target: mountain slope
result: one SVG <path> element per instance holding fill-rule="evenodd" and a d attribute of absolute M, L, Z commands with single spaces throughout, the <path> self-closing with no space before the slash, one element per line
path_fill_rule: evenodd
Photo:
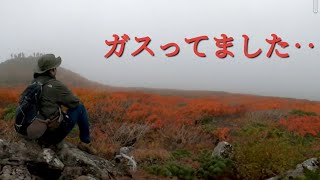
<path fill-rule="evenodd" d="M 22 58 L 18 58 L 10 59 L 4 62 L 0 63 L 0 86 L 13 86 L 26 85 L 30 83 L 32 81 L 33 77 L 33 70 L 36 64 L 37 58 L 38 57 L 33 57 L 29 56 L 31 57 Z M 70 85 L 74 87 L 109 87 L 95 82 L 91 81 L 83 77 L 82 76 L 67 69 L 62 67 L 59 67 L 57 75 L 57 79 L 61 80 L 64 83 Z"/>
<path fill-rule="evenodd" d="M 136 91 L 159 94 L 162 95 L 180 95 L 188 97 L 194 97 L 216 95 L 222 96 L 224 95 L 228 95 L 230 94 L 225 92 L 211 91 L 192 91 L 186 90 L 164 89 L 154 88 L 132 87 L 119 87 L 104 85 L 87 79 L 76 73 L 72 72 L 72 71 L 62 67 L 59 67 L 57 75 L 57 79 L 68 85 L 75 87 L 82 87 L 86 88 L 90 87 L 108 90 L 111 91 L 123 91 L 125 92 Z M 17 57 L 0 63 L 0 86 L 11 86 L 11 87 L 23 85 L 24 86 L 28 84 L 32 81 L 33 77 L 33 70 L 36 64 L 38 57 L 28 56 L 30 57 Z"/>

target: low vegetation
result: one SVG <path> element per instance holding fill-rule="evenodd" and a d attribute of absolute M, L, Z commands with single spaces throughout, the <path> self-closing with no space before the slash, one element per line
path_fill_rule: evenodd
<path fill-rule="evenodd" d="M 280 174 L 309 158 L 319 156 L 320 148 L 319 134 L 320 126 L 320 103 L 300 100 L 232 95 L 222 97 L 216 95 L 201 97 L 189 97 L 173 95 L 150 94 L 139 92 L 112 92 L 81 88 L 71 88 L 79 96 L 87 108 L 91 123 L 92 132 L 94 139 L 93 145 L 99 150 L 99 156 L 111 159 L 120 147 L 135 141 L 132 154 L 139 164 L 140 174 L 153 175 L 163 178 L 194 179 L 211 179 L 215 178 L 236 179 L 263 179 Z M 16 137 L 13 131 L 13 124 L 14 114 L 18 98 L 23 88 L 8 88 L 0 88 L 0 137 L 15 141 Z M 233 159 L 222 159 L 211 155 L 216 143 L 225 140 L 233 144 L 235 153 Z M 67 139 L 70 143 L 77 143 L 79 130 L 74 129 Z M 310 172 L 306 177 L 320 177 L 317 173 Z"/>

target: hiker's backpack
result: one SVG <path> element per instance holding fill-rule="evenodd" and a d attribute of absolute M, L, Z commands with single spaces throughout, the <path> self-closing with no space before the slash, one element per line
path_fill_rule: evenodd
<path fill-rule="evenodd" d="M 23 92 L 20 97 L 18 106 L 16 110 L 15 119 L 15 130 L 19 133 L 23 135 L 27 135 L 27 128 L 37 116 L 39 113 L 39 107 L 40 99 L 42 91 L 43 84 L 40 82 L 35 81 L 26 88 Z"/>

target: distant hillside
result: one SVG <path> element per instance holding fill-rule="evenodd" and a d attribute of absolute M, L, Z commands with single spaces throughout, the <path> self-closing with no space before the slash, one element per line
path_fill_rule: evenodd
<path fill-rule="evenodd" d="M 179 96 L 190 97 L 192 98 L 213 96 L 221 98 L 236 97 L 234 96 L 240 97 L 244 96 L 253 97 L 258 97 L 255 95 L 241 94 L 235 93 L 231 93 L 220 91 L 212 91 L 190 90 L 162 89 L 156 88 L 130 87 L 119 87 L 104 85 L 87 79 L 78 74 L 71 71 L 63 67 L 59 67 L 57 75 L 57 79 L 68 85 L 75 87 L 86 88 L 91 88 L 112 91 L 116 91 L 129 92 L 136 91 L 162 95 L 169 96 Z M 36 62 L 39 57 L 30 56 L 28 57 L 23 57 L 15 57 L 4 62 L 0 63 L 0 86 L 24 86 L 28 84 L 32 81 L 33 77 L 33 70 L 35 66 Z M 291 99 L 289 98 L 283 98 L 286 99 Z"/>
<path fill-rule="evenodd" d="M 4 62 L 0 63 L 0 86 L 10 86 L 27 85 L 32 81 L 33 77 L 33 70 L 36 64 L 38 57 L 33 57 L 22 57 L 10 59 Z M 76 87 L 99 87 L 103 88 L 108 86 L 103 85 L 89 80 L 85 78 L 80 75 L 60 66 L 57 75 L 57 79 L 61 80 L 64 83 Z"/>
<path fill-rule="evenodd" d="M 70 85 L 74 87 L 90 87 L 106 89 L 112 91 L 141 91 L 149 93 L 154 93 L 164 95 L 180 95 L 188 97 L 197 97 L 214 95 L 218 95 L 222 96 L 225 95 L 229 95 L 229 93 L 222 92 L 208 91 L 189 91 L 185 90 L 163 89 L 152 88 L 134 87 L 129 88 L 121 87 L 117 87 L 109 86 L 97 83 L 89 80 L 85 78 L 80 75 L 60 66 L 57 75 L 57 79 L 61 80 L 64 83 Z M 28 57 L 16 57 L 8 60 L 4 62 L 0 63 L 0 86 L 13 86 L 26 85 L 30 83 L 33 78 L 33 70 L 39 57 L 30 56 Z"/>

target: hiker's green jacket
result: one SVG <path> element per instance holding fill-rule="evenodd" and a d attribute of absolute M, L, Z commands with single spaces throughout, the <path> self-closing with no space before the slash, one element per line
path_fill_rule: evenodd
<path fill-rule="evenodd" d="M 40 117 L 44 118 L 45 119 L 50 119 L 59 115 L 59 107 L 64 106 L 68 108 L 73 108 L 79 105 L 80 101 L 79 98 L 74 95 L 63 83 L 58 80 L 54 79 L 56 78 L 48 75 L 35 74 L 34 76 L 34 80 L 32 81 L 38 81 L 45 85 L 43 85 L 42 93 L 40 101 Z"/>

